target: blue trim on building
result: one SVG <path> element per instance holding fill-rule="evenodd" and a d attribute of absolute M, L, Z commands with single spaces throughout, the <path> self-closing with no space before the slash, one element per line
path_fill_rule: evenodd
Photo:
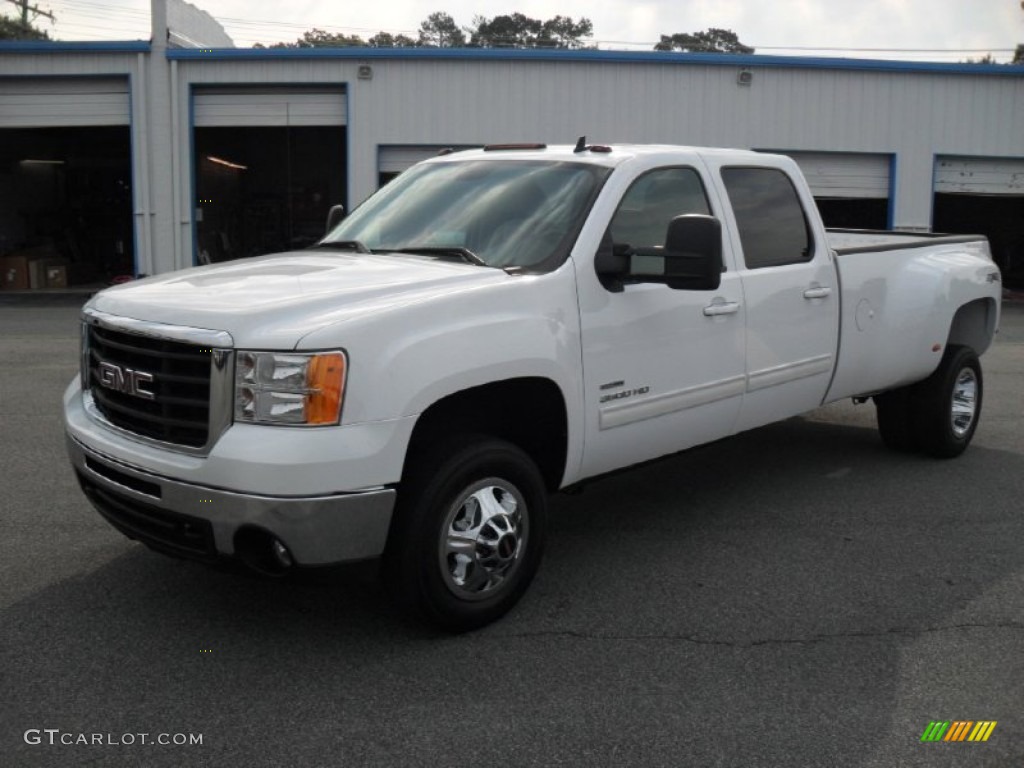
<path fill-rule="evenodd" d="M 131 210 L 133 248 L 132 252 L 133 256 L 132 275 L 137 278 L 139 274 L 139 218 L 136 214 L 138 209 L 137 202 L 137 197 L 140 193 L 136 175 L 136 154 L 134 96 L 133 89 L 136 76 L 129 72 L 128 78 L 129 136 L 129 160 L 131 171 Z"/>
<path fill-rule="evenodd" d="M 898 153 L 894 152 L 890 154 L 890 162 L 888 192 L 887 229 L 891 231 L 894 227 L 895 217 L 896 193 L 896 186 L 898 167 Z"/>
<path fill-rule="evenodd" d="M 0 41 L 0 53 L 32 53 L 47 54 L 71 52 L 98 53 L 147 53 L 152 50 L 149 41 L 132 41 L 93 42 L 81 41 Z"/>
<path fill-rule="evenodd" d="M 190 177 L 189 212 L 192 246 L 192 261 L 191 266 L 198 266 L 199 245 L 198 240 L 198 230 L 196 218 L 197 201 L 197 169 L 198 165 L 195 144 L 195 97 L 196 83 L 190 81 L 188 92 L 188 132 Z"/>
<path fill-rule="evenodd" d="M 941 74 L 974 74 L 1024 77 L 1024 66 L 901 61 L 840 58 L 783 56 L 752 54 L 679 53 L 650 51 L 618 51 L 462 48 L 390 48 L 346 47 L 342 48 L 305 48 L 257 49 L 249 48 L 167 49 L 167 58 L 182 60 L 287 59 L 341 59 L 446 60 L 549 61 L 697 65 L 741 67 L 771 67 L 813 69 L 834 69 L 891 72 L 927 72 Z"/>

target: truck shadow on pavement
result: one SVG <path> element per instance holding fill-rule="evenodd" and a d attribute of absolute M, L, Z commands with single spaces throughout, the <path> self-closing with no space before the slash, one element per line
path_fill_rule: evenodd
<path fill-rule="evenodd" d="M 655 751 L 670 720 L 672 744 L 686 736 L 691 765 L 725 762 L 738 765 L 755 753 L 770 765 L 791 762 L 794 732 L 820 751 L 818 764 L 858 764 L 864 752 L 843 752 L 867 731 L 889 727 L 903 649 L 923 633 L 955 631 L 949 616 L 966 610 L 985 589 L 1020 575 L 1024 528 L 1020 513 L 1024 457 L 974 446 L 959 460 L 944 462 L 886 452 L 873 430 L 795 419 L 591 483 L 579 494 L 554 497 L 545 564 L 521 604 L 503 620 L 476 633 L 450 638 L 410 624 L 389 607 L 371 566 L 316 571 L 281 580 L 225 573 L 161 557 L 136 545 L 93 571 L 64 580 L 0 612 L 6 688 L 19 694 L 5 703 L 13 725 L 97 731 L 172 727 L 213 733 L 212 755 L 259 753 L 270 761 L 336 747 L 338 759 L 427 762 L 426 754 L 403 752 L 419 739 L 434 749 L 464 749 L 466 734 L 502 719 L 561 736 L 542 753 L 549 764 L 585 750 L 604 760 L 625 744 L 656 763 L 671 754 Z M 519 731 L 499 729 L 467 753 L 482 760 L 530 740 Z M 789 725 L 773 727 L 764 714 L 771 702 L 783 702 Z M 629 722 L 629 731 L 609 737 L 600 711 Z M 457 725 L 427 734 L 439 706 Z M 714 741 L 699 735 L 707 717 L 726 724 Z M 838 737 L 831 726 L 842 716 L 855 724 Z M 153 764 L 185 764 L 180 755 L 161 754 Z M 1018 668 L 1004 682 L 1021 690 Z M 978 626 L 1011 619 L 987 615 Z M 930 713 L 912 713 L 923 729 Z"/>

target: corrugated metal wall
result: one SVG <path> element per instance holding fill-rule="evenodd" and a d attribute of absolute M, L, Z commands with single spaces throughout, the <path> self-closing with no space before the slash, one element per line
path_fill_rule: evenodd
<path fill-rule="evenodd" d="M 794 153 L 840 152 L 894 157 L 892 185 L 894 226 L 921 229 L 930 227 L 934 174 L 937 156 L 1024 159 L 1024 77 L 937 71 L 878 71 L 841 69 L 839 64 L 809 67 L 760 64 L 748 67 L 753 77 L 748 85 L 738 84 L 739 66 L 683 61 L 671 56 L 657 62 L 570 58 L 556 61 L 509 58 L 359 58 L 350 52 L 281 58 L 246 52 L 236 58 L 178 55 L 155 48 L 151 54 L 69 52 L 51 55 L 3 54 L 3 77 L 114 74 L 131 76 L 133 139 L 137 155 L 137 183 L 145 179 L 153 194 L 140 202 L 140 214 L 154 226 L 151 269 L 158 272 L 192 263 L 191 137 L 196 94 L 211 86 L 226 91 L 268 84 L 298 90 L 344 88 L 349 154 L 349 201 L 354 205 L 376 189 L 382 148 L 463 145 L 526 140 L 571 144 L 580 134 L 601 142 L 650 142 L 741 147 L 778 147 Z"/>

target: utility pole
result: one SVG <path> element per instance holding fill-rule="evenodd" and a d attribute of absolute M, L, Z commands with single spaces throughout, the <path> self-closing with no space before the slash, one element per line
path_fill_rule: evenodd
<path fill-rule="evenodd" d="M 31 12 L 33 22 L 38 16 L 43 16 L 49 18 L 51 22 L 56 21 L 52 12 L 43 10 L 37 6 L 29 5 L 29 0 L 7 0 L 12 4 L 18 8 L 20 12 L 21 22 L 22 27 L 28 29 L 30 25 L 29 15 Z"/>

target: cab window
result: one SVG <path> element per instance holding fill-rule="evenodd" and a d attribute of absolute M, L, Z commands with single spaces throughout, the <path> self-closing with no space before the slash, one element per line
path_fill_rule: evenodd
<path fill-rule="evenodd" d="M 638 178 L 626 192 L 610 224 L 609 231 L 614 245 L 619 246 L 627 245 L 634 248 L 664 246 L 669 222 L 676 216 L 687 214 L 710 214 L 710 209 L 700 175 L 692 168 L 677 167 L 653 170 Z"/>
<path fill-rule="evenodd" d="M 748 269 L 766 268 L 810 261 L 813 256 L 813 243 L 808 222 L 796 191 L 789 177 L 780 169 L 732 167 L 722 169 L 721 174 L 735 217 L 742 247 L 744 262 Z"/>

